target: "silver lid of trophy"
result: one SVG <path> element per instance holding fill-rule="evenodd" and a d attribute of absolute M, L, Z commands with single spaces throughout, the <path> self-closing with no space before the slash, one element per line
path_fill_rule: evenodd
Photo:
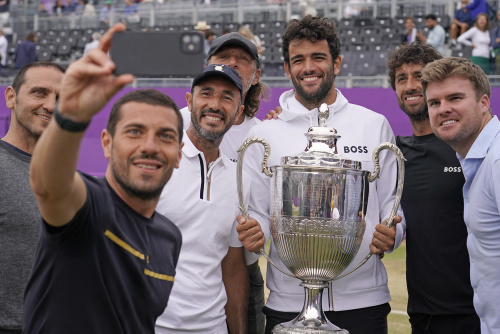
<path fill-rule="evenodd" d="M 342 138 L 337 133 L 336 129 L 327 126 L 326 121 L 329 116 L 329 110 L 327 104 L 323 103 L 320 107 L 318 112 L 319 126 L 310 127 L 305 135 L 307 138 L 307 145 L 305 151 L 293 156 L 286 156 L 281 158 L 281 165 L 289 166 L 326 167 L 334 167 L 350 169 L 361 169 L 361 162 L 351 160 L 344 157 L 337 152 L 337 139 Z"/>

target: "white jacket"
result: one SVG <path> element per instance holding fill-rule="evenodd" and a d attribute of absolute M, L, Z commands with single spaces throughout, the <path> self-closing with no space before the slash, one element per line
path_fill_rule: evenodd
<path fill-rule="evenodd" d="M 362 162 L 362 169 L 373 171 L 372 152 L 380 142 L 394 142 L 394 136 L 391 128 L 385 117 L 360 106 L 349 104 L 346 98 L 337 90 L 336 102 L 329 106 L 330 112 L 327 125 L 336 129 L 342 137 L 337 141 L 339 153 L 348 158 Z M 252 128 L 248 135 L 262 137 L 269 142 L 271 149 L 268 166 L 279 165 L 281 157 L 297 154 L 304 150 L 307 141 L 304 134 L 310 126 L 318 126 L 318 109 L 308 110 L 295 99 L 294 90 L 281 94 L 280 102 L 283 111 L 278 120 L 266 121 Z M 324 289 L 323 302 L 324 310 L 342 311 L 380 305 L 390 300 L 386 270 L 379 256 L 373 256 L 361 268 L 346 277 L 332 283 L 332 289 Z M 380 155 L 381 174 L 379 179 L 370 184 L 365 233 L 360 250 L 347 270 L 358 264 L 369 252 L 369 248 L 376 225 L 390 215 L 394 202 L 396 186 L 397 164 L 394 154 L 385 149 Z M 261 164 L 264 152 L 263 145 L 253 143 L 247 150 L 243 161 L 245 172 L 251 176 L 252 186 L 249 203 L 249 214 L 259 221 L 267 238 L 270 237 L 270 178 L 261 173 Z M 304 289 L 299 286 L 300 280 L 286 276 L 269 264 L 267 272 L 267 286 L 271 290 L 267 305 L 271 309 L 284 312 L 299 312 L 302 308 L 304 300 Z M 278 256 L 273 242 L 270 251 L 271 258 L 283 269 L 287 270 Z M 400 245 L 405 227 L 405 219 L 397 227 L 396 245 Z"/>

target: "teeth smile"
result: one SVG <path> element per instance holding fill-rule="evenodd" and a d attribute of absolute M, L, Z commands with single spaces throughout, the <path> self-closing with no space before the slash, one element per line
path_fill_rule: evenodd
<path fill-rule="evenodd" d="M 307 77 L 302 79 L 304 80 L 302 81 L 310 82 L 318 79 L 320 77 Z"/>
<path fill-rule="evenodd" d="M 45 120 L 48 120 L 48 122 L 51 118 L 50 117 L 45 115 L 41 115 L 37 114 L 37 117 L 41 118 Z"/>
<path fill-rule="evenodd" d="M 215 121 L 220 121 L 221 119 L 222 118 L 210 116 L 205 116 L 208 120 Z"/>
<path fill-rule="evenodd" d="M 448 120 L 450 121 L 446 121 L 441 124 L 443 125 L 447 125 L 452 124 L 456 122 L 455 120 Z"/>
<path fill-rule="evenodd" d="M 146 169 L 155 170 L 159 167 L 149 165 L 141 164 L 137 164 L 138 167 Z"/>
<path fill-rule="evenodd" d="M 421 97 L 407 97 L 407 99 L 406 97 L 407 101 L 413 101 L 418 99 Z"/>

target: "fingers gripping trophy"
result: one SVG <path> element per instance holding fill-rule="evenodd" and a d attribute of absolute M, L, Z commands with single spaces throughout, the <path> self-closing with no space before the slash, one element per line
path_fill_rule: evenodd
<path fill-rule="evenodd" d="M 343 273 L 358 253 L 365 230 L 365 216 L 368 203 L 369 182 L 373 182 L 379 175 L 379 152 L 385 149 L 391 150 L 396 156 L 398 164 L 398 181 L 395 202 L 387 224 L 392 226 L 402 194 L 404 174 L 404 158 L 400 150 L 393 143 L 382 143 L 373 151 L 374 173 L 362 170 L 361 162 L 346 159 L 337 153 L 336 142 L 340 137 L 335 129 L 327 127 L 326 123 L 329 113 L 327 105 L 323 103 L 319 110 L 319 126 L 310 128 L 306 134 L 307 140 L 306 150 L 298 155 L 282 157 L 280 165 L 267 168 L 267 162 L 270 152 L 269 144 L 263 138 L 255 137 L 247 139 L 239 149 L 237 177 L 240 206 L 243 216 L 248 217 L 244 204 L 242 184 L 243 155 L 250 144 L 261 143 L 265 149 L 262 165 L 264 174 L 271 177 L 271 230 L 274 243 L 279 256 L 289 272 L 277 267 L 263 249 L 261 252 L 271 264 L 286 275 L 300 279 L 305 291 L 305 300 L 303 308 L 298 317 L 289 322 L 277 325 L 272 331 L 276 334 L 333 334 L 348 333 L 348 330 L 338 328 L 327 320 L 322 309 L 322 294 L 329 281 L 345 277 L 363 265 L 371 257 L 371 253 L 349 272 Z"/>

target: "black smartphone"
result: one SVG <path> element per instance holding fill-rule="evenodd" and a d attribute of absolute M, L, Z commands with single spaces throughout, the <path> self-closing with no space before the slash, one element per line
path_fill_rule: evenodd
<path fill-rule="evenodd" d="M 132 32 L 126 31 L 113 34 L 110 55 L 116 66 L 115 75 L 129 73 L 139 77 L 193 77 L 202 72 L 203 67 L 204 45 L 203 37 L 198 31 L 156 32 Z"/>

